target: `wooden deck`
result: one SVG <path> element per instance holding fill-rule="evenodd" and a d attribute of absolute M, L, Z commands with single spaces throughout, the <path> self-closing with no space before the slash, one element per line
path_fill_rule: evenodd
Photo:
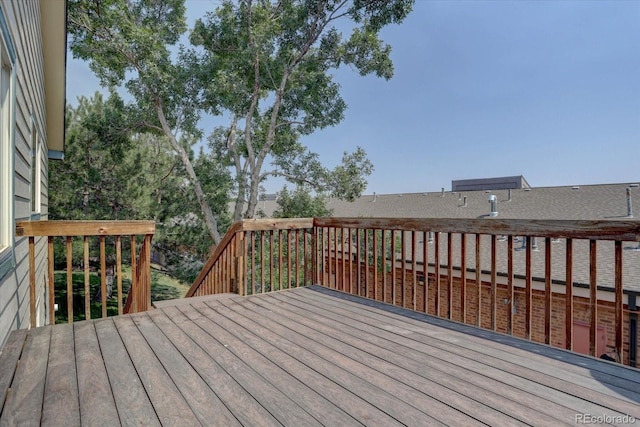
<path fill-rule="evenodd" d="M 317 287 L 309 287 L 247 297 L 230 296 L 170 306 L 143 313 L 14 332 L 0 357 L 0 398 L 7 394 L 0 417 L 0 425 L 169 425 L 246 426 L 289 425 L 293 426 L 400 425 L 572 425 L 590 416 L 613 425 L 640 419 L 640 371 L 509 337 Z"/>

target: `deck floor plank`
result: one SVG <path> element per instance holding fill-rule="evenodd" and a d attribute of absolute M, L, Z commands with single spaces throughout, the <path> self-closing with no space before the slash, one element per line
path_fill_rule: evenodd
<path fill-rule="evenodd" d="M 411 425 L 558 425 L 579 423 L 579 414 L 605 416 L 605 423 L 621 425 L 640 418 L 640 370 L 611 363 L 332 290 L 313 286 L 244 297 L 232 296 L 187 300 L 148 312 L 12 332 L 0 356 L 0 426 L 27 425 L 157 425 L 170 426 L 215 425 L 274 426 L 356 425 L 384 426 Z"/>
<path fill-rule="evenodd" d="M 140 315 L 133 317 L 134 322 L 156 355 L 184 398 L 203 425 L 230 426 L 240 426 L 239 422 L 213 391 L 171 342 L 151 319 L 147 313 L 141 313 Z"/>
<path fill-rule="evenodd" d="M 19 360 L 23 350 L 28 331 L 26 329 L 22 329 L 13 332 L 5 344 L 0 353 L 0 414 L 2 410 L 12 381 L 18 365 Z"/>
<path fill-rule="evenodd" d="M 411 422 L 405 417 L 398 415 L 398 411 L 408 411 L 425 422 L 464 425 L 473 425 L 478 423 L 476 420 L 453 408 L 415 390 L 405 387 L 381 371 L 373 370 L 354 354 L 348 352 L 327 350 L 324 342 L 315 342 L 314 339 L 322 341 L 322 337 L 311 332 L 313 339 L 305 338 L 298 334 L 297 325 L 292 321 L 287 321 L 284 316 L 278 317 L 275 313 L 271 316 L 267 316 L 267 322 L 260 322 L 266 326 L 255 332 L 270 342 L 282 342 L 280 349 L 313 369 L 320 370 L 326 376 L 341 384 L 346 390 L 350 390 L 365 399 L 384 391 L 387 405 L 383 406 L 384 401 L 378 400 L 364 405 L 358 402 L 349 404 L 345 410 L 352 410 L 360 409 L 359 417 L 370 417 L 369 404 L 378 410 L 388 411 L 389 415 L 400 417 L 401 422 Z M 251 299 L 248 299 L 239 304 L 230 304 L 229 309 L 239 314 L 229 316 L 232 322 L 241 322 L 240 313 L 245 319 L 260 318 L 276 307 L 267 308 L 264 312 L 250 310 L 247 305 Z M 355 384 L 344 382 L 350 375 L 356 378 L 364 378 L 366 383 L 359 382 Z M 333 402 L 339 406 L 345 403 L 341 396 L 335 396 Z M 439 416 L 430 416 L 419 409 L 428 407 L 430 412 Z M 252 326 L 245 321 L 246 327 Z"/>
<path fill-rule="evenodd" d="M 338 300 L 349 300 L 348 311 L 365 316 L 371 324 L 389 324 L 387 330 L 398 337 L 411 334 L 412 340 L 456 354 L 463 354 L 469 357 L 475 353 L 482 357 L 482 362 L 508 373 L 516 378 L 524 378 L 581 399 L 586 402 L 596 402 L 614 411 L 640 418 L 640 396 L 632 390 L 622 390 L 606 383 L 608 377 L 594 379 L 592 371 L 582 368 L 582 374 L 578 374 L 568 365 L 566 371 L 557 367 L 553 369 L 545 364 L 544 353 L 558 350 L 540 344 L 537 348 L 541 353 L 530 353 L 530 361 L 522 354 L 516 354 L 516 348 L 500 341 L 506 339 L 513 340 L 513 338 L 448 321 L 386 305 L 382 308 L 373 301 L 359 301 L 344 294 L 336 296 Z M 318 289 L 305 289 L 304 299 L 324 301 L 329 305 L 341 309 L 345 307 L 332 298 L 327 299 L 314 294 Z M 637 370 L 622 366 L 617 366 L 621 372 L 628 372 L 631 378 L 636 375 Z M 437 328 L 425 327 L 425 323 L 441 327 Z M 592 359 L 592 361 L 608 365 L 603 361 Z M 327 290 L 323 289 L 318 292 L 325 295 Z M 455 333 L 463 329 L 463 334 Z M 624 378 L 623 373 L 617 378 Z"/>
<path fill-rule="evenodd" d="M 350 325 L 337 322 L 316 314 L 306 308 L 296 308 L 293 303 L 286 304 L 287 310 L 278 309 L 278 301 L 288 297 L 280 295 L 277 297 L 248 300 L 245 305 L 256 302 L 266 312 L 261 315 L 270 317 L 277 322 L 282 322 L 286 317 L 295 331 L 308 337 L 322 333 L 327 337 L 321 344 L 351 355 L 362 363 L 383 373 L 438 400 L 452 408 L 464 407 L 466 413 L 486 423 L 493 425 L 519 422 L 523 424 L 536 415 L 542 422 L 557 423 L 561 420 L 569 424 L 573 421 L 575 412 L 562 407 L 555 408 L 547 401 L 533 398 L 517 389 L 497 382 L 482 382 L 475 384 L 465 379 L 462 369 L 445 363 L 441 360 L 426 358 L 416 361 L 421 355 L 419 351 L 398 345 L 393 348 L 386 349 L 384 339 L 360 330 L 358 334 L 348 335 Z M 453 420 L 444 419 L 448 423 L 453 423 Z M 442 410 L 437 413 L 443 416 Z M 275 311 L 271 315 L 267 311 Z"/>
<path fill-rule="evenodd" d="M 20 381 L 14 381 L 7 397 L 0 420 L 0 426 L 35 425 L 41 422 L 42 409 L 51 333 L 51 327 L 45 327 L 30 331 L 25 342 L 20 361 L 15 372 L 15 376 Z"/>
<path fill-rule="evenodd" d="M 298 396 L 286 394 L 278 388 L 278 384 L 292 380 L 276 371 L 276 381 L 270 381 L 266 378 L 275 371 L 268 367 L 263 370 L 255 370 L 262 367 L 250 363 L 251 359 L 250 355 L 240 358 L 230 350 L 228 340 L 221 342 L 208 332 L 216 327 L 209 320 L 194 309 L 183 307 L 178 308 L 172 307 L 165 311 L 168 317 L 207 353 L 226 373 L 234 378 L 242 388 L 264 407 L 281 425 L 317 425 L 317 421 L 300 406 Z"/>
<path fill-rule="evenodd" d="M 79 398 L 75 357 L 75 347 L 68 344 L 74 342 L 73 335 L 73 324 L 65 324 L 52 330 L 43 406 L 42 424 L 46 425 L 67 426 L 80 426 L 80 415 Z"/>
<path fill-rule="evenodd" d="M 176 427 L 188 425 L 193 426 L 202 425 L 162 365 L 135 324 L 133 318 L 146 315 L 142 313 L 129 316 L 118 316 L 113 318 L 114 322 L 140 378 L 162 424 Z"/>
<path fill-rule="evenodd" d="M 94 321 L 82 321 L 73 324 L 75 352 L 81 424 L 94 426 L 103 425 L 115 425 L 119 424 L 118 414 L 106 369 L 104 360 L 96 334 Z"/>
<path fill-rule="evenodd" d="M 215 391 L 224 403 L 236 416 L 242 425 L 248 425 L 269 427 L 282 425 L 257 400 L 240 385 L 234 377 L 227 372 L 201 347 L 201 343 L 196 341 L 183 331 L 169 318 L 164 310 L 153 310 L 148 313 L 153 321 L 165 334 L 199 374 L 211 389 Z"/>
<path fill-rule="evenodd" d="M 137 426 L 141 425 L 152 426 L 159 426 L 160 422 L 134 366 L 128 355 L 123 342 L 112 319 L 108 318 L 95 321 L 95 328 L 102 352 L 107 373 L 111 386 L 121 425 L 126 426 Z"/>
<path fill-rule="evenodd" d="M 500 369 L 482 362 L 486 359 L 476 352 L 466 351 L 463 356 L 458 352 L 441 350 L 434 346 L 403 338 L 412 335 L 392 333 L 386 330 L 379 321 L 374 324 L 365 318 L 361 318 L 346 310 L 339 310 L 334 307 L 312 299 L 289 295 L 275 295 L 271 296 L 277 300 L 285 300 L 299 309 L 294 312 L 307 314 L 298 322 L 316 326 L 325 325 L 325 333 L 332 334 L 348 333 L 348 337 L 343 338 L 352 345 L 364 339 L 369 350 L 373 348 L 386 349 L 387 351 L 404 353 L 411 360 L 397 359 L 398 363 L 415 374 L 421 376 L 425 374 L 424 368 L 430 368 L 425 372 L 442 371 L 448 376 L 456 377 L 472 383 L 477 387 L 485 388 L 494 392 L 500 391 L 504 398 L 518 402 L 518 404 L 540 412 L 546 412 L 566 422 L 574 420 L 575 414 L 594 410 L 594 405 L 583 400 L 522 377 L 515 377 Z M 597 411 L 604 415 L 615 416 L 621 413 L 600 406 Z M 479 375 L 468 375 L 468 371 L 474 372 Z M 266 301 L 259 301 L 264 305 Z M 319 317 L 308 314 L 310 312 Z"/>
<path fill-rule="evenodd" d="M 242 341 L 247 343 L 260 352 L 275 360 L 294 377 L 303 379 L 305 383 L 315 384 L 314 389 L 333 405 L 340 408 L 361 423 L 372 425 L 397 425 L 402 419 L 410 416 L 419 417 L 427 424 L 430 417 L 416 409 L 398 402 L 385 391 L 380 390 L 338 365 L 333 365 L 304 348 L 294 344 L 284 337 L 275 335 L 271 329 L 271 325 L 258 324 L 251 319 L 252 313 L 239 313 L 228 308 L 216 307 L 216 312 L 220 315 L 226 317 L 227 321 L 219 320 L 221 325 L 236 324 L 244 329 L 236 328 L 234 331 Z M 407 415 L 394 414 L 396 409 L 389 410 L 382 406 L 373 404 L 367 398 L 367 394 L 379 394 L 398 404 L 397 407 L 409 411 Z M 358 364 L 349 358 L 342 364 Z"/>
<path fill-rule="evenodd" d="M 330 425 L 348 425 L 354 423 L 330 405 L 304 382 L 286 372 L 282 368 L 228 331 L 221 325 L 210 318 L 207 314 L 211 315 L 211 310 L 200 302 L 189 309 L 178 307 L 185 315 L 208 333 L 217 343 L 221 344 L 225 352 L 230 352 L 236 360 L 241 359 L 253 370 L 252 376 L 260 375 L 273 385 L 284 396 L 296 397 L 283 402 L 270 402 L 279 406 L 278 410 L 273 412 L 274 416 L 278 413 L 288 418 L 282 424 L 291 425 L 321 425 L 325 418 Z M 264 395 L 266 390 L 260 390 L 256 387 L 252 392 Z M 267 384 L 261 382 L 257 387 L 262 387 Z M 245 387 L 250 385 L 245 383 Z M 216 316 L 215 321 L 219 320 Z"/>

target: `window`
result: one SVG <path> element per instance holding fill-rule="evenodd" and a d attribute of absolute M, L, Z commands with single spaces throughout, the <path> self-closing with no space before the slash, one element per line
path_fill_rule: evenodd
<path fill-rule="evenodd" d="M 11 249 L 13 242 L 13 175 L 14 171 L 13 158 L 14 146 L 13 142 L 15 122 L 13 112 L 14 108 L 15 86 L 14 66 L 15 60 L 15 55 L 9 34 L 7 24 L 2 10 L 0 7 L 0 279 L 14 266 L 13 253 Z"/>
<path fill-rule="evenodd" d="M 31 128 L 31 154 L 32 152 L 31 161 L 31 212 L 32 216 L 39 216 L 40 212 L 41 192 L 41 151 L 42 151 L 40 139 L 34 122 L 32 119 Z"/>

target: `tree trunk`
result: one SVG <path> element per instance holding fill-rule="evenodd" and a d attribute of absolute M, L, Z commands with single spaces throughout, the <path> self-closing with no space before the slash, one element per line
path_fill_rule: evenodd
<path fill-rule="evenodd" d="M 193 186 L 204 218 L 205 224 L 213 240 L 215 245 L 219 244 L 221 240 L 220 234 L 217 228 L 217 221 L 205 199 L 204 193 L 192 165 L 187 153 L 173 134 L 167 122 L 161 105 L 158 103 L 156 107 L 158 116 L 164 132 L 174 150 L 180 157 L 185 167 L 188 176 Z"/>

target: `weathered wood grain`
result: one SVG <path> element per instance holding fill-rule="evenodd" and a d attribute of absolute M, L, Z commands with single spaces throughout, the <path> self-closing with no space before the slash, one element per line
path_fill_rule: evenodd
<path fill-rule="evenodd" d="M 122 426 L 137 426 L 141 425 L 152 426 L 159 426 L 160 422 L 143 386 L 136 369 L 128 355 L 123 343 L 112 319 L 103 319 L 95 321 L 96 334 L 100 345 L 107 374 L 113 392 L 113 396 Z"/>
<path fill-rule="evenodd" d="M 197 417 L 170 377 L 155 353 L 150 347 L 145 338 L 134 323 L 134 318 L 147 315 L 143 313 L 134 315 L 113 317 L 114 322 L 132 362 L 137 369 L 138 375 L 162 424 L 174 426 L 197 425 L 201 424 Z"/>
<path fill-rule="evenodd" d="M 74 339 L 73 324 L 64 324 L 52 329 L 43 406 L 42 425 L 75 426 L 80 426 L 80 413 L 76 362 L 73 343 Z"/>
<path fill-rule="evenodd" d="M 155 234 L 155 221 L 101 221 L 65 221 L 49 220 L 47 221 L 22 221 L 16 222 L 16 236 L 74 236 L 97 235 L 121 235 L 144 234 Z"/>
<path fill-rule="evenodd" d="M 22 353 L 28 331 L 25 329 L 20 329 L 11 333 L 0 354 L 0 413 L 1 413 L 5 403 L 7 395 L 15 374 L 18 364 L 18 362 Z"/>
<path fill-rule="evenodd" d="M 97 426 L 102 425 L 116 425 L 120 423 L 108 376 L 106 371 L 104 358 L 100 348 L 94 324 L 91 320 L 74 323 L 74 338 L 78 388 L 81 421 L 83 425 Z"/>
<path fill-rule="evenodd" d="M 42 405 L 44 392 L 51 332 L 51 327 L 43 327 L 30 330 L 27 336 L 18 366 L 0 418 L 0 426 L 39 425 L 42 413 Z"/>

